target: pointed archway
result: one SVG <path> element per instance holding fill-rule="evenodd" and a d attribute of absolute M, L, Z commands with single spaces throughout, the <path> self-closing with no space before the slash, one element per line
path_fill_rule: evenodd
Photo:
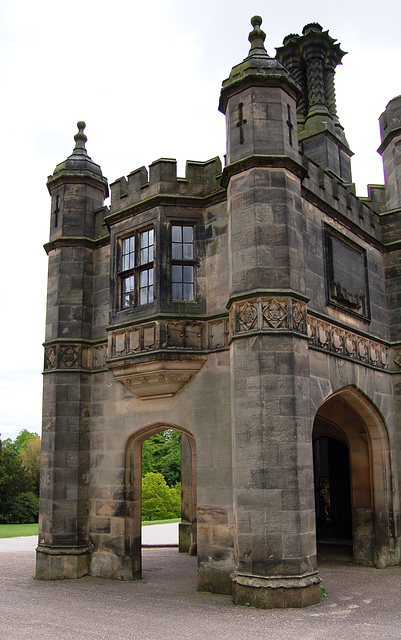
<path fill-rule="evenodd" d="M 164 423 L 158 423 L 149 426 L 131 435 L 126 444 L 125 467 L 125 540 L 124 573 L 126 579 L 140 579 L 142 575 L 142 446 L 145 440 L 155 434 L 170 429 L 180 431 L 182 438 L 181 456 L 182 454 L 181 475 L 182 496 L 181 507 L 181 521 L 179 525 L 179 551 L 189 551 L 196 546 L 196 505 L 197 501 L 196 492 L 196 451 L 194 438 L 188 431 L 176 425 Z"/>
<path fill-rule="evenodd" d="M 391 550 L 394 546 L 394 495 L 391 478 L 391 459 L 387 431 L 382 417 L 369 400 L 354 387 L 347 387 L 331 395 L 320 407 L 314 421 L 313 434 L 315 457 L 315 490 L 324 492 L 324 483 L 326 477 L 328 494 L 325 499 L 333 502 L 329 516 L 332 537 L 340 538 L 347 533 L 347 527 L 353 543 L 353 557 L 355 562 L 384 568 L 391 560 Z M 316 519 L 318 526 L 322 527 L 322 510 L 324 506 L 324 497 L 321 504 L 316 507 Z M 349 455 L 349 489 L 346 488 L 347 464 Z M 318 455 L 327 456 L 327 461 L 316 463 Z M 340 513 L 342 508 L 347 509 L 350 504 L 349 521 L 345 513 Z M 327 469 L 326 475 L 321 473 L 322 469 Z M 317 536 L 323 532 L 318 527 Z M 349 490 L 349 501 L 345 495 Z M 330 497 L 330 483 L 332 492 Z"/>

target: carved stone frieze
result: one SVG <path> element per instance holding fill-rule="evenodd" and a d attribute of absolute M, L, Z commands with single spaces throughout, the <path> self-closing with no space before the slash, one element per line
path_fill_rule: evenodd
<path fill-rule="evenodd" d="M 156 321 L 113 329 L 109 331 L 107 365 L 118 381 L 138 397 L 143 399 L 167 397 L 174 395 L 197 373 L 207 359 L 206 352 L 228 348 L 229 336 L 229 317 L 220 317 L 208 320 L 163 318 Z"/>
<path fill-rule="evenodd" d="M 113 330 L 109 332 L 108 353 L 108 358 L 111 359 L 129 355 L 143 354 L 149 351 L 164 349 L 171 350 L 209 350 L 227 348 L 229 340 L 229 331 L 228 318 L 217 318 L 209 320 L 184 320 L 170 318 Z"/>
<path fill-rule="evenodd" d="M 318 347 L 333 353 L 351 358 L 363 363 L 383 369 L 387 369 L 389 362 L 389 349 L 384 345 L 368 338 L 357 334 L 344 328 L 332 324 L 326 321 L 308 314 L 307 319 L 307 333 L 310 346 Z"/>
<path fill-rule="evenodd" d="M 95 345 L 84 343 L 70 343 L 62 342 L 57 344 L 45 345 L 44 371 L 47 372 L 58 370 L 96 370 L 103 369 L 106 364 L 107 346 L 106 342 Z"/>
<path fill-rule="evenodd" d="M 233 335 L 251 331 L 280 330 L 293 330 L 300 333 L 306 334 L 306 303 L 291 297 L 275 297 L 260 297 L 249 300 L 235 302 L 231 308 Z"/>

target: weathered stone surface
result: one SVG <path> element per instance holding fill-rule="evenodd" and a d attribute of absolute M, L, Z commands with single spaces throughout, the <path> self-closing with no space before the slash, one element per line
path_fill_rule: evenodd
<path fill-rule="evenodd" d="M 122 580 L 141 578 L 141 452 L 144 439 L 165 429 L 178 429 L 182 435 L 182 502 L 179 551 L 198 554 L 198 589 L 233 594 L 234 603 L 265 608 L 307 606 L 320 601 L 316 538 L 342 540 L 341 532 L 353 546 L 354 561 L 380 567 L 401 562 L 400 476 L 401 472 L 401 301 L 400 98 L 391 101 L 380 119 L 386 186 L 370 185 L 368 198 L 357 198 L 350 174 L 350 151 L 336 113 L 333 71 L 344 53 L 316 22 L 305 27 L 302 36 L 287 36 L 275 60 L 266 55 L 260 17 L 252 18 L 251 51 L 223 83 L 220 106 L 227 119 L 227 155 L 224 170 L 219 159 L 187 163 L 185 179 L 176 176 L 176 160 L 161 159 L 112 183 L 110 210 L 103 206 L 108 184 L 98 165 L 87 156 L 83 123 L 79 123 L 74 152 L 47 181 L 52 200 L 50 238 L 46 245 L 49 267 L 44 374 L 41 494 L 36 576 L 44 580 L 74 578 L 87 574 Z M 347 474 L 333 458 L 330 442 L 342 447 Z M 343 499 L 349 505 L 342 530 L 336 506 Z"/>

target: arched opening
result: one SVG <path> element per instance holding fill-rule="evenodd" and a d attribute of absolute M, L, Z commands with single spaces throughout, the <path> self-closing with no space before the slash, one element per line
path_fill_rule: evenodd
<path fill-rule="evenodd" d="M 334 394 L 322 404 L 316 415 L 313 430 L 315 503 L 317 541 L 345 542 L 352 541 L 354 562 L 382 567 L 388 564 L 392 545 L 394 541 L 393 504 L 389 447 L 387 432 L 381 416 L 366 397 L 353 387 L 348 387 Z"/>
<path fill-rule="evenodd" d="M 176 425 L 168 424 L 154 424 L 134 434 L 128 439 L 126 447 L 125 496 L 125 551 L 124 566 L 127 579 L 140 579 L 142 575 L 142 445 L 149 437 L 167 430 L 174 430 L 180 432 L 181 436 L 181 521 L 179 525 L 179 552 L 192 552 L 196 547 L 196 459 L 195 440 L 189 432 Z"/>

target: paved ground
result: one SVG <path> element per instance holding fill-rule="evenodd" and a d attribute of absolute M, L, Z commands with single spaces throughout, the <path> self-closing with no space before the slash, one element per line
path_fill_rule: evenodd
<path fill-rule="evenodd" d="M 302 610 L 263 611 L 232 605 L 230 597 L 196 592 L 196 558 L 181 554 L 174 548 L 149 548 L 143 550 L 144 577 L 142 581 L 122 582 L 86 577 L 79 580 L 47 582 L 33 580 L 34 566 L 34 541 L 26 539 L 23 544 L 14 539 L 15 543 L 1 541 L 0 566 L 0 637 L 12 640 L 212 640 L 401 640 L 401 567 L 382 570 L 352 565 L 346 550 L 333 551 L 324 546 L 320 554 L 320 573 L 328 595 L 319 605 Z"/>

